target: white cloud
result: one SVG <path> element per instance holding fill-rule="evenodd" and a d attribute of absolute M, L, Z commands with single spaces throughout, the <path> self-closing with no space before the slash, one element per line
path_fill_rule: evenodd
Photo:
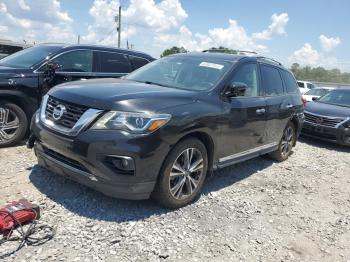
<path fill-rule="evenodd" d="M 1 0 L 0 7 L 0 24 L 12 29 L 6 33 L 6 38 L 10 38 L 14 40 L 23 40 L 23 39 L 31 41 L 51 41 L 70 42 L 76 38 L 71 25 L 72 25 L 73 20 L 67 12 L 62 11 L 59 0 Z"/>
<path fill-rule="evenodd" d="M 289 17 L 287 13 L 276 14 L 276 13 L 271 16 L 272 23 L 269 25 L 268 29 L 261 31 L 263 32 L 255 33 L 253 34 L 253 38 L 263 40 L 267 40 L 271 39 L 273 35 L 286 35 L 286 32 L 285 27 L 288 25 Z"/>
<path fill-rule="evenodd" d="M 334 57 L 328 57 L 318 51 L 312 47 L 310 43 L 305 43 L 301 48 L 293 52 L 293 54 L 289 57 L 289 61 L 292 63 L 298 63 L 303 66 L 309 66 L 316 67 L 320 66 L 328 68 L 334 68 L 339 66 L 339 64 L 336 58 Z"/>
<path fill-rule="evenodd" d="M 321 45 L 324 51 L 328 52 L 333 50 L 335 48 L 341 43 L 341 39 L 338 37 L 332 38 L 334 37 L 326 37 L 326 36 L 322 34 L 319 38 Z"/>
<path fill-rule="evenodd" d="M 4 33 L 8 32 L 8 28 L 9 27 L 0 25 L 0 34 L 3 33 Z"/>

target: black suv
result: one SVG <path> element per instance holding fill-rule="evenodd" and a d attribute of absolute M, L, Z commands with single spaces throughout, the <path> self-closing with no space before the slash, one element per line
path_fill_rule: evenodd
<path fill-rule="evenodd" d="M 43 44 L 16 53 L 0 60 L 0 146 L 8 146 L 14 144 L 23 139 L 26 133 L 29 121 L 40 104 L 42 96 L 53 86 L 64 82 L 83 79 L 107 77 L 120 77 L 154 60 L 151 56 L 143 53 L 127 50 L 97 46 L 79 45 Z"/>
<path fill-rule="evenodd" d="M 33 123 L 32 132 L 36 139 L 34 146 L 39 165 L 114 197 L 132 199 L 146 199 L 152 196 L 164 206 L 175 208 L 183 206 L 191 202 L 200 192 L 207 174 L 214 170 L 268 153 L 279 162 L 288 158 L 300 132 L 303 122 L 303 105 L 296 81 L 292 74 L 277 62 L 263 57 L 239 55 L 206 53 L 192 53 L 171 56 L 153 62 L 120 79 L 105 79 L 73 82 L 54 87 L 45 97 Z"/>

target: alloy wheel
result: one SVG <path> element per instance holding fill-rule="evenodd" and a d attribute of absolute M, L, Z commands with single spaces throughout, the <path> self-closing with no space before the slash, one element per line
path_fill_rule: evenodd
<path fill-rule="evenodd" d="M 0 144 L 9 140 L 13 138 L 16 134 L 20 127 L 20 122 L 18 117 L 16 113 L 9 109 L 0 107 Z"/>
<path fill-rule="evenodd" d="M 190 197 L 194 193 L 200 182 L 203 175 L 204 166 L 203 164 L 204 160 L 202 154 L 198 149 L 194 148 L 187 148 L 178 156 L 172 166 L 170 173 L 169 181 L 170 193 L 175 199 L 180 200 Z"/>
<path fill-rule="evenodd" d="M 288 156 L 292 149 L 294 141 L 294 131 L 292 127 L 290 126 L 288 126 L 284 132 L 281 142 L 281 153 L 283 157 L 284 157 Z"/>

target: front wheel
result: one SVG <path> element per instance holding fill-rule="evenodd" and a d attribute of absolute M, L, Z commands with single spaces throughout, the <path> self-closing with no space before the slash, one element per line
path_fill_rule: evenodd
<path fill-rule="evenodd" d="M 26 133 L 28 124 L 27 118 L 25 113 L 20 107 L 15 104 L 8 102 L 0 101 L 0 147 L 10 146 L 15 144 L 21 141 L 24 137 Z"/>
<path fill-rule="evenodd" d="M 161 170 L 158 181 L 152 196 L 155 200 L 163 206 L 171 208 L 179 208 L 191 203 L 200 192 L 204 182 L 208 168 L 208 160 L 206 147 L 199 140 L 192 138 L 182 141 L 174 147 L 166 159 Z"/>
<path fill-rule="evenodd" d="M 289 122 L 286 127 L 284 131 L 277 150 L 271 153 L 270 156 L 271 158 L 280 162 L 285 161 L 290 155 L 292 151 L 293 146 L 295 145 L 296 139 L 296 132 L 294 124 L 291 122 Z"/>

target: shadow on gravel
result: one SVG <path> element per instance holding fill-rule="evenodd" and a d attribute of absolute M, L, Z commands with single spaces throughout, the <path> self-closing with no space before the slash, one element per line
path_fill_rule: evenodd
<path fill-rule="evenodd" d="M 345 146 L 339 145 L 334 143 L 316 139 L 314 138 L 304 136 L 300 136 L 299 139 L 300 142 L 303 142 L 313 146 L 319 147 L 325 149 L 337 151 L 346 153 L 350 153 L 350 148 L 349 146 Z"/>
<path fill-rule="evenodd" d="M 101 193 L 79 184 L 75 182 L 50 172 L 38 166 L 34 166 L 29 177 L 33 185 L 42 193 L 55 202 L 72 212 L 80 216 L 86 217 L 97 220 L 119 222 L 142 220 L 151 216 L 165 214 L 173 211 L 159 206 L 151 200 L 137 201 L 132 201 L 117 199 L 106 196 Z M 207 181 L 201 193 L 207 195 L 212 192 L 214 192 L 229 186 L 254 174 L 258 171 L 267 168 L 274 162 L 265 157 L 260 157 L 255 159 L 216 171 Z"/>

